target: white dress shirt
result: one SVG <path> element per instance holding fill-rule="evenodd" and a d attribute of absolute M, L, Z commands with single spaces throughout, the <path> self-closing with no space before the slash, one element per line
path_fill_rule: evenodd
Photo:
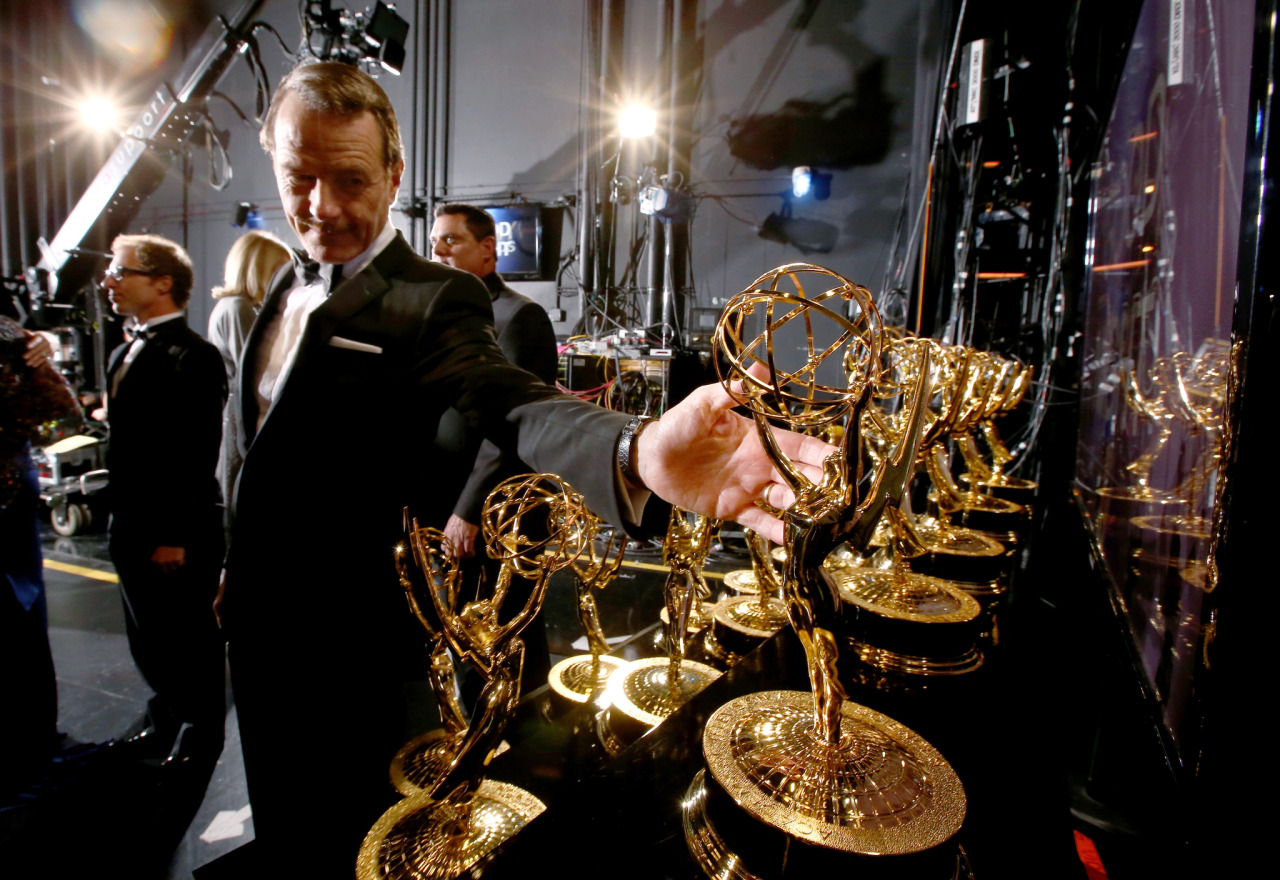
<path fill-rule="evenodd" d="M 277 400 L 285 384 L 296 355 L 299 342 L 310 314 L 325 301 L 329 294 L 329 282 L 335 265 L 322 263 L 319 267 L 319 279 L 310 283 L 297 284 L 282 296 L 276 315 L 264 331 L 257 357 L 255 391 L 258 407 L 257 430 L 260 430 L 272 404 Z M 395 238 L 396 231 L 389 219 L 375 240 L 367 250 L 343 266 L 342 279 L 348 279 L 358 274 Z"/>

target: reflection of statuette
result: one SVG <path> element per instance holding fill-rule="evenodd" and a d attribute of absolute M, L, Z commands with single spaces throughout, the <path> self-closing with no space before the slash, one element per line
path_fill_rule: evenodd
<path fill-rule="evenodd" d="M 868 291 L 820 267 L 796 263 L 770 272 L 729 302 L 716 333 L 716 345 L 729 369 L 720 371 L 723 385 L 754 417 L 762 445 L 798 500 L 784 514 L 786 559 L 783 582 L 789 620 L 806 653 L 812 693 L 775 691 L 738 698 L 720 707 L 702 737 L 708 772 L 695 780 L 684 806 L 686 843 L 708 876 L 743 878 L 789 875 L 812 854 L 818 862 L 845 855 L 904 855 L 944 849 L 964 818 L 965 800 L 959 781 L 928 744 L 890 719 L 848 702 L 837 672 L 845 603 L 822 563 L 842 543 L 863 554 L 880 517 L 899 505 L 920 440 L 923 384 L 918 382 L 899 443 L 885 454 L 864 497 L 860 497 L 859 414 L 880 374 L 883 330 Z M 770 419 L 806 429 L 845 419 L 840 451 L 828 457 L 817 482 L 792 463 L 774 440 Z M 846 365 L 847 387 L 818 381 L 818 367 L 831 356 Z M 775 337 L 789 326 L 808 336 L 805 345 L 776 346 Z M 783 351 L 804 353 L 800 366 L 781 363 Z M 757 363 L 767 367 L 767 378 L 746 371 Z M 944 855 L 955 867 L 959 859 L 953 846 Z M 814 877 L 837 873 L 827 864 Z"/>
<path fill-rule="evenodd" d="M 427 619 L 441 631 L 453 651 L 477 670 L 484 681 L 475 708 L 447 766 L 423 789 L 386 813 L 364 839 L 355 871 L 361 880 L 392 878 L 454 878 L 491 855 L 498 845 L 543 810 L 543 804 L 527 792 L 483 779 L 483 771 L 495 754 L 519 698 L 524 646 L 518 635 L 540 609 L 550 575 L 577 556 L 594 534 L 581 497 L 562 481 L 550 475 L 531 475 L 503 481 L 487 498 L 481 517 L 487 553 L 502 564 L 491 594 L 463 603 L 453 580 L 426 588 Z M 504 623 L 502 609 L 514 573 L 533 581 L 527 603 Z"/>
<path fill-rule="evenodd" d="M 1213 503 L 1208 491 L 1222 454 L 1229 371 L 1229 346 L 1220 340 L 1205 340 L 1199 353 L 1193 357 L 1189 352 L 1178 352 L 1170 357 L 1165 383 L 1169 390 L 1168 407 L 1189 437 L 1203 438 L 1204 446 L 1184 479 L 1167 494 L 1181 501 L 1180 509 L 1166 507 L 1157 514 L 1135 517 L 1133 522 L 1140 527 L 1195 540 L 1206 540 L 1212 532 L 1212 521 L 1202 513 Z"/>
<path fill-rule="evenodd" d="M 1145 512 L 1149 513 L 1182 507 L 1185 500 L 1177 493 L 1151 486 L 1151 474 L 1156 462 L 1172 437 L 1179 407 L 1175 360 L 1170 357 L 1160 357 L 1155 360 L 1148 373 L 1153 389 L 1151 394 L 1144 394 L 1135 368 L 1127 367 L 1123 370 L 1125 402 L 1138 416 L 1156 429 L 1156 434 L 1135 459 L 1123 467 L 1134 478 L 1131 484 L 1118 486 L 1102 486 L 1097 491 L 1105 514 L 1126 517 Z"/>

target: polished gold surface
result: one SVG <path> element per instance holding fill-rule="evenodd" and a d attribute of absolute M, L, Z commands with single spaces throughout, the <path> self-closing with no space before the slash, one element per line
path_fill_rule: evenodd
<path fill-rule="evenodd" d="M 997 512 L 1022 514 L 1022 506 L 981 493 L 963 492 L 955 484 L 940 457 L 944 441 L 956 432 L 966 430 L 972 419 L 991 409 L 981 380 L 992 371 L 982 366 L 995 361 L 979 352 L 908 336 L 899 331 L 889 348 L 885 366 L 888 376 L 875 385 L 870 406 L 862 413 L 861 424 L 872 460 L 878 463 L 899 440 L 908 424 L 909 411 L 904 404 L 904 393 L 918 383 L 926 383 L 929 390 L 919 418 L 923 420 L 917 460 L 925 463 L 936 484 L 943 486 L 954 500 L 947 505 L 952 512 L 988 507 Z M 940 571 L 970 583 L 992 583 L 1007 566 L 1008 548 L 995 538 L 963 525 L 955 525 L 936 502 L 939 489 L 934 492 L 935 509 L 920 515 L 911 509 L 911 491 L 907 487 L 895 515 L 880 520 L 870 546 L 892 547 L 897 565 Z M 921 360 L 921 352 L 928 352 L 928 360 Z"/>
<path fill-rule="evenodd" d="M 711 607 L 712 613 L 716 625 L 722 625 L 753 638 L 762 639 L 767 638 L 788 624 L 786 605 L 779 600 L 766 596 L 763 603 L 755 596 L 729 597 Z"/>
<path fill-rule="evenodd" d="M 831 572 L 855 570 L 881 517 L 897 512 L 917 458 L 932 377 L 929 346 L 888 342 L 867 290 L 819 267 L 797 263 L 770 272 L 729 302 L 716 333 L 721 382 L 754 415 L 760 440 L 797 500 L 783 515 L 786 531 L 783 589 L 789 619 L 806 652 L 812 692 L 773 692 L 743 696 L 721 707 L 708 722 L 702 743 L 713 779 L 750 817 L 795 839 L 846 853 L 907 854 L 938 845 L 955 833 L 964 817 L 964 794 L 956 775 L 925 741 L 892 720 L 849 702 L 836 670 L 841 641 L 843 599 Z M 771 419 L 805 430 L 842 420 L 853 429 L 876 383 L 896 385 L 893 436 L 877 453 L 874 473 L 863 497 L 859 430 L 843 431 L 839 452 L 827 458 L 820 481 L 797 468 L 774 441 Z M 695 818 L 685 837 L 695 858 L 709 876 L 752 877 L 712 830 L 701 831 Z M 803 327 L 806 338 L 798 367 L 780 365 L 774 335 L 789 323 Z M 845 366 L 846 386 L 833 386 L 817 380 L 819 364 L 834 356 Z M 893 543 L 906 552 L 919 553 L 900 532 Z M 765 366 L 768 375 L 747 371 L 756 364 Z M 847 552 L 826 566 L 836 548 Z M 970 597 L 954 598 L 958 608 Z"/>
<path fill-rule="evenodd" d="M 752 563 L 751 580 L 755 587 L 753 596 L 728 598 L 712 607 L 714 634 L 718 641 L 737 644 L 746 640 L 767 638 L 788 623 L 786 604 L 783 598 L 783 583 L 770 555 L 769 540 L 748 528 L 743 531 Z"/>
<path fill-rule="evenodd" d="M 699 770 L 682 801 L 682 823 L 688 847 L 696 862 L 707 876 L 721 880 L 765 880 L 770 875 L 765 871 L 756 872 L 728 844 L 713 821 L 709 807 L 709 786 L 716 783 L 708 780 L 706 770 Z M 935 880 L 975 880 L 964 847 L 956 845 L 953 856 L 941 858 L 925 872 L 904 871 L 903 876 L 920 876 Z M 865 862 L 834 865 L 828 862 L 797 876 L 859 876 L 859 868 L 869 868 L 879 877 L 879 865 L 872 866 Z M 774 863 L 791 866 L 798 852 L 789 847 L 776 853 Z"/>
<path fill-rule="evenodd" d="M 438 590 L 456 594 L 460 576 L 456 555 L 447 537 L 437 530 L 420 528 L 416 520 L 411 520 L 406 509 L 404 540 L 395 549 L 395 561 L 401 584 L 411 609 L 424 629 L 429 657 L 428 680 L 435 698 L 443 728 L 416 738 L 401 748 L 393 759 L 390 770 L 392 785 L 403 795 L 411 795 L 425 787 L 430 789 L 447 772 L 465 737 L 467 722 L 457 698 L 454 663 L 448 649 L 438 609 L 428 596 Z"/>
<path fill-rule="evenodd" d="M 734 570 L 725 574 L 724 581 L 726 588 L 738 593 L 755 595 L 761 590 L 754 572 L 750 570 Z"/>
<path fill-rule="evenodd" d="M 605 697 L 616 710 L 641 725 L 650 726 L 659 723 L 687 699 L 698 692 L 720 673 L 712 667 L 687 659 L 691 637 L 711 626 L 712 616 L 701 600 L 711 593 L 702 570 L 720 522 L 716 520 L 672 507 L 663 553 L 670 570 L 663 586 L 664 606 L 659 613 L 665 629 L 666 658 L 650 658 L 629 663 L 612 676 Z"/>
<path fill-rule="evenodd" d="M 379 819 L 364 840 L 356 863 L 356 876 L 361 880 L 388 880 L 393 877 L 408 880 L 441 880 L 468 875 L 491 856 L 496 848 L 545 810 L 543 803 L 523 790 L 504 783 L 485 779 L 474 794 L 464 801 L 453 799 L 434 800 L 424 792 L 402 800 Z"/>
<path fill-rule="evenodd" d="M 838 570 L 831 574 L 844 601 L 887 618 L 932 625 L 973 622 L 981 613 L 981 605 L 964 590 L 950 582 L 897 568 L 889 570 L 863 568 Z"/>
<path fill-rule="evenodd" d="M 851 702 L 842 703 L 839 740 L 832 744 L 815 726 L 809 695 L 798 692 L 777 691 L 746 695 L 722 706 L 708 721 L 704 741 L 708 769 L 719 785 L 750 815 L 797 838 L 848 853 L 890 855 L 921 852 L 949 840 L 961 827 L 967 807 L 961 781 L 940 754 L 919 735 L 887 716 Z"/>
<path fill-rule="evenodd" d="M 404 745 L 393 758 L 390 769 L 391 783 L 401 795 L 410 796 L 426 788 L 433 788 L 435 783 L 446 773 L 461 744 L 465 726 L 460 730 L 434 729 L 414 738 Z"/>
<path fill-rule="evenodd" d="M 613 672 L 625 662 L 608 656 L 609 646 L 601 625 L 594 594 L 608 585 L 616 576 L 625 553 L 626 537 L 621 531 L 611 531 L 602 540 L 600 522 L 588 511 L 586 523 L 597 539 L 585 543 L 584 551 L 569 564 L 575 575 L 578 616 L 586 635 L 591 654 L 567 657 L 553 666 L 549 673 L 549 684 L 553 692 L 572 703 L 584 703 L 601 692 Z"/>
<path fill-rule="evenodd" d="M 451 547 L 437 532 L 407 527 L 407 545 L 396 548 L 396 560 L 410 603 L 436 647 L 446 642 L 453 653 L 476 669 L 483 683 L 471 716 L 463 726 L 455 704 L 442 710 L 446 727 L 436 736 L 423 736 L 403 749 L 391 773 L 402 783 L 420 789 L 383 814 L 366 838 L 357 863 L 357 875 L 366 878 L 456 877 L 482 861 L 501 843 L 544 808 L 538 800 L 520 789 L 483 779 L 484 770 L 499 749 L 503 733 L 519 699 L 524 646 L 518 635 L 540 609 L 551 574 L 575 560 L 594 540 L 598 521 L 587 512 L 582 498 L 568 484 L 549 474 L 519 476 L 503 482 L 487 497 L 481 517 L 486 551 L 502 564 L 491 590 L 482 581 L 473 600 L 463 601 Z M 532 581 L 527 602 L 504 622 L 503 608 L 513 577 L 518 574 Z M 407 563 L 410 548 L 415 564 Z"/>
<path fill-rule="evenodd" d="M 686 659 L 676 664 L 664 656 L 633 661 L 611 676 L 606 691 L 606 698 L 611 707 L 646 727 L 658 724 L 719 676 L 719 670 L 705 664 Z"/>
<path fill-rule="evenodd" d="M 550 687 L 556 694 L 573 703 L 584 703 L 607 686 L 609 679 L 614 672 L 626 665 L 626 661 L 610 655 L 575 655 L 559 661 L 551 668 L 548 678 Z"/>
<path fill-rule="evenodd" d="M 482 526 L 487 552 L 502 563 L 492 591 L 464 604 L 456 589 L 431 589 L 429 598 L 451 650 L 478 671 L 483 684 L 457 755 L 431 790 L 449 794 L 457 789 L 474 790 L 519 699 L 524 646 L 518 635 L 540 609 L 551 574 L 580 555 L 594 538 L 594 518 L 588 514 L 581 496 L 557 477 L 545 474 L 516 477 L 503 482 L 488 496 L 482 514 Z M 533 581 L 526 604 L 502 623 L 502 611 L 512 577 L 517 573 Z"/>

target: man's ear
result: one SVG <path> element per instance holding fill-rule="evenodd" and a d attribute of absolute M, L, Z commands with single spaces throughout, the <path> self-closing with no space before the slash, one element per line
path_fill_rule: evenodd
<path fill-rule="evenodd" d="M 405 165 L 403 160 L 400 160 L 395 163 L 390 170 L 391 178 L 391 183 L 394 190 L 398 192 L 400 185 Z"/>
<path fill-rule="evenodd" d="M 496 236 L 488 236 L 479 243 L 487 256 L 496 259 Z"/>
<path fill-rule="evenodd" d="M 171 296 L 173 281 L 172 275 L 161 275 L 154 278 L 154 282 L 159 292 Z"/>

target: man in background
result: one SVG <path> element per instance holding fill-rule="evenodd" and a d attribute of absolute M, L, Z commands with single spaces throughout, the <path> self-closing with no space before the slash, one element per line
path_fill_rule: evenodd
<path fill-rule="evenodd" d="M 430 239 L 433 257 L 440 263 L 477 275 L 489 290 L 494 314 L 494 327 L 498 344 L 510 362 L 527 370 L 549 385 L 555 385 L 557 369 L 556 339 L 550 318 L 542 306 L 507 286 L 496 270 L 496 229 L 492 217 L 480 208 L 464 204 L 437 205 Z M 467 583 L 473 582 L 478 569 L 484 568 L 487 583 L 492 586 L 499 567 L 486 557 L 482 538 L 477 548 L 483 504 L 490 492 L 503 480 L 532 470 L 529 466 L 486 439 L 482 441 L 457 410 L 450 409 L 442 418 L 436 445 L 447 457 L 441 471 L 450 471 L 452 461 L 458 462 L 457 475 L 469 474 L 443 530 L 462 561 L 478 557 L 484 565 L 466 565 Z M 545 683 L 551 666 L 543 616 L 541 612 L 522 633 L 526 648 L 521 689 L 525 693 Z M 512 595 L 504 608 L 522 609 L 527 594 Z M 470 697 L 464 685 L 464 699 Z"/>
<path fill-rule="evenodd" d="M 120 579 L 130 650 L 138 668 L 154 692 L 144 724 L 123 741 L 140 755 L 179 765 L 194 760 L 211 765 L 222 749 L 225 708 L 224 649 L 210 605 L 216 593 L 224 548 L 216 471 L 227 382 L 218 350 L 188 327 L 184 315 L 193 280 L 191 261 L 180 245 L 155 235 L 121 235 L 112 243 L 113 258 L 103 281 L 113 311 L 137 321 L 136 337 L 111 353 L 108 369 L 107 415 L 111 431 L 107 455 L 111 512 L 110 553 Z"/>

